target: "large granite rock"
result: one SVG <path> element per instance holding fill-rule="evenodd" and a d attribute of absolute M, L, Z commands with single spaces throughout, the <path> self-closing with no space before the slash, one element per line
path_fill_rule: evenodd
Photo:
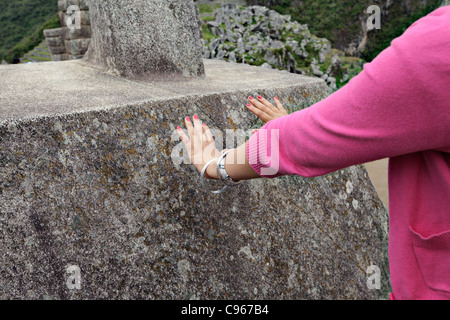
<path fill-rule="evenodd" d="M 193 0 L 128 0 L 124 1 L 110 0 L 90 0 L 89 12 L 91 21 L 91 42 L 84 58 L 87 62 L 121 76 L 146 80 L 155 78 L 180 76 L 189 78 L 204 77 L 204 69 L 202 57 L 202 44 L 199 23 L 198 10 Z"/>
<path fill-rule="evenodd" d="M 180 145 L 175 128 L 183 123 L 184 116 L 196 114 L 217 130 L 257 128 L 258 123 L 245 107 L 246 97 L 258 94 L 271 98 L 277 95 L 291 111 L 311 104 L 327 95 L 325 81 L 279 71 L 214 60 L 205 60 L 206 78 L 189 81 L 143 82 L 116 77 L 85 65 L 80 61 L 52 62 L 37 64 L 0 66 L 0 247 L 0 298 L 105 299 L 179 299 L 188 298 L 211 299 L 383 299 L 390 289 L 387 262 L 387 214 L 372 185 L 363 166 L 356 166 L 319 178 L 284 177 L 273 180 L 257 180 L 246 183 L 221 195 L 212 195 L 201 188 L 198 175 L 193 166 L 172 161 Z M 381 289 L 369 289 L 367 269 L 372 265 L 379 266 L 381 273 Z M 81 272 L 80 290 L 66 283 L 77 266 Z"/>

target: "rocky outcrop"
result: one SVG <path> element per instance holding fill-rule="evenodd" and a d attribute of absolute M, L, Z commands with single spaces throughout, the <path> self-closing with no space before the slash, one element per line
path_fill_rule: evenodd
<path fill-rule="evenodd" d="M 346 61 L 341 59 L 343 53 L 336 50 L 332 50 L 330 41 L 324 38 L 320 38 L 310 33 L 308 26 L 292 20 L 290 15 L 282 15 L 275 11 L 261 6 L 252 6 L 241 9 L 234 5 L 226 5 L 217 10 L 215 21 L 208 21 L 203 31 L 210 34 L 209 40 L 204 40 L 204 57 L 243 63 L 284 70 L 294 73 L 318 77 L 326 81 L 331 89 L 337 89 L 337 76 L 340 82 L 344 82 L 349 78 L 350 68 L 347 64 L 344 72 L 343 65 Z M 362 62 L 351 67 L 355 69 L 361 67 Z"/>

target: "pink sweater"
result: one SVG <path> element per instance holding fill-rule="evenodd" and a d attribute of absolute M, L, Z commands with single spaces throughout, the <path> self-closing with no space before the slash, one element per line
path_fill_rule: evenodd
<path fill-rule="evenodd" d="M 344 87 L 320 102 L 308 108 L 269 122 L 249 139 L 247 154 L 252 168 L 263 177 L 271 178 L 283 175 L 320 176 L 350 166 L 389 157 L 389 196 L 390 200 L 389 243 L 389 253 L 391 281 L 395 299 L 450 299 L 450 5 L 435 11 L 413 24 L 402 36 L 398 38 L 372 62 L 365 65 L 364 70 Z"/>

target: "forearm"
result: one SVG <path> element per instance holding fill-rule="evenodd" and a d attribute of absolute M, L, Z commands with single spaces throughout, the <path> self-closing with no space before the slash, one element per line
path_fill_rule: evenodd
<path fill-rule="evenodd" d="M 249 163 L 246 150 L 247 142 L 233 150 L 226 156 L 225 163 L 225 168 L 228 174 L 232 179 L 237 180 L 247 180 L 251 179 L 260 178 L 260 177 L 252 168 Z M 214 179 L 218 179 L 216 170 L 217 166 L 217 162 L 213 162 L 207 169 L 206 173 L 209 178 Z"/>

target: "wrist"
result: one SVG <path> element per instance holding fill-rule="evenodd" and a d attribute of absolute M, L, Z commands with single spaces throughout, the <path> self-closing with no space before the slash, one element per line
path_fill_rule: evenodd
<path fill-rule="evenodd" d="M 217 160 L 219 159 L 216 159 L 216 161 L 212 162 L 208 167 L 205 173 L 205 177 L 208 179 L 211 179 L 218 180 L 216 168 L 217 168 L 218 163 Z"/>

